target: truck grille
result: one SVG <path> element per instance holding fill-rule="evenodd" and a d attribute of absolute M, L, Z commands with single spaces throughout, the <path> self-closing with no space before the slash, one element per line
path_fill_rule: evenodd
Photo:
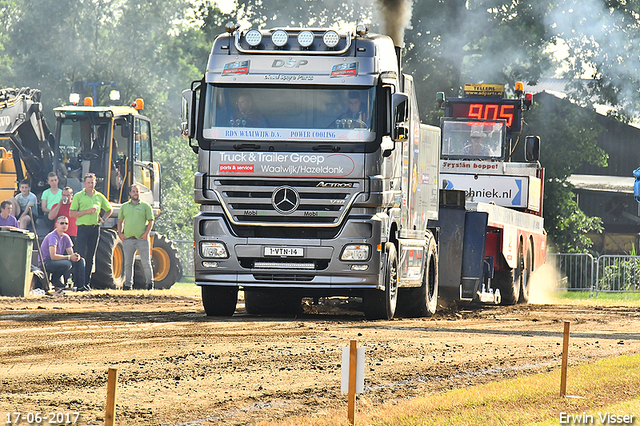
<path fill-rule="evenodd" d="M 333 182 L 317 180 L 288 182 L 283 180 L 264 179 L 258 180 L 245 179 L 241 180 L 223 179 L 215 179 L 210 186 L 218 195 L 231 222 L 236 225 L 281 226 L 315 226 L 334 227 L 340 225 L 355 197 L 363 190 L 359 181 L 347 181 Z"/>

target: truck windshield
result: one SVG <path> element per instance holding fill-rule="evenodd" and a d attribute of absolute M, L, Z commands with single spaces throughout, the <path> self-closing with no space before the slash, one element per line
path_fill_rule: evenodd
<path fill-rule="evenodd" d="M 499 159 L 503 157 L 503 142 L 505 139 L 505 124 L 503 120 L 499 121 L 465 121 L 444 121 L 442 127 L 442 157 L 447 159 L 451 158 L 460 159 Z"/>
<path fill-rule="evenodd" d="M 246 140 L 321 141 L 337 141 L 356 142 L 371 141 L 375 139 L 375 120 L 371 120 L 375 113 L 375 88 L 343 88 L 337 89 L 326 87 L 311 88 L 307 87 L 257 86 L 209 86 L 205 102 L 204 114 L 203 137 L 209 139 Z"/>

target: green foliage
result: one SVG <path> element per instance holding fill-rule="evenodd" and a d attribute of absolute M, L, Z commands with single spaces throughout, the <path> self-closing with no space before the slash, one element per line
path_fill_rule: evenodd
<path fill-rule="evenodd" d="M 565 41 L 568 48 L 568 56 L 564 61 L 565 76 L 571 79 L 589 78 L 594 79 L 585 84 L 581 83 L 572 85 L 572 97 L 577 101 L 587 103 L 593 102 L 613 106 L 616 110 L 614 115 L 626 120 L 640 111 L 640 98 L 637 91 L 640 81 L 637 71 L 640 66 L 640 59 L 637 54 L 637 41 L 640 37 L 640 16 L 637 12 L 640 4 L 637 0 L 622 1 L 582 0 L 558 0 L 547 19 L 554 24 L 554 34 Z"/>
<path fill-rule="evenodd" d="M 594 232 L 602 232 L 602 222 L 600 218 L 586 216 L 579 208 L 571 189 L 571 185 L 564 180 L 553 178 L 545 180 L 544 207 L 545 228 L 548 234 L 549 244 L 552 251 L 560 253 L 587 252 L 593 242 L 588 238 L 587 233 Z"/>
<path fill-rule="evenodd" d="M 545 168 L 546 177 L 544 192 L 544 220 L 551 246 L 558 252 L 583 252 L 589 249 L 593 242 L 585 235 L 590 232 L 602 232 L 602 221 L 598 218 L 588 217 L 580 210 L 573 194 L 571 185 L 567 181 L 567 177 L 582 164 L 596 164 L 600 166 L 607 166 L 607 155 L 597 144 L 596 138 L 604 129 L 597 125 L 593 119 L 594 112 L 580 108 L 566 100 L 553 100 L 549 95 L 543 104 L 536 104 L 532 110 L 526 113 L 526 123 L 522 134 L 538 134 L 541 138 L 541 163 Z"/>
<path fill-rule="evenodd" d="M 443 1 L 437 0 L 422 0 L 414 2 L 412 29 L 405 34 L 405 70 L 415 76 L 423 119 L 438 126 L 438 114 L 434 113 L 436 92 L 443 91 L 447 97 L 458 96 L 463 83 L 508 83 L 512 89 L 516 81 L 535 82 L 552 64 L 552 56 L 546 49 L 554 40 L 544 22 L 544 16 L 552 5 L 546 1 L 532 1 L 520 2 L 493 0 L 479 0 L 471 2 L 462 0 Z"/>

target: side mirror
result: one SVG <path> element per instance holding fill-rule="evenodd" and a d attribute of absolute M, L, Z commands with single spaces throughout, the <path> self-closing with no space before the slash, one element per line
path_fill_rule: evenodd
<path fill-rule="evenodd" d="M 381 145 L 382 157 L 389 157 L 396 146 L 390 136 L 383 136 L 382 139 Z"/>
<path fill-rule="evenodd" d="M 525 141 L 525 151 L 524 155 L 525 157 L 525 161 L 530 162 L 538 161 L 540 154 L 540 140 L 539 136 L 526 136 Z"/>
<path fill-rule="evenodd" d="M 182 136 L 190 139 L 194 137 L 195 130 L 195 126 L 192 125 L 193 119 L 193 109 L 195 94 L 194 90 L 187 89 L 182 92 L 181 124 L 181 130 Z"/>

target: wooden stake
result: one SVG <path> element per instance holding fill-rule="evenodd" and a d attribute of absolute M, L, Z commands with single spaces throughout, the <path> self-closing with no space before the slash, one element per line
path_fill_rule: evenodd
<path fill-rule="evenodd" d="M 350 425 L 355 425 L 355 410 L 356 388 L 356 376 L 357 354 L 356 341 L 351 339 L 350 344 L 350 357 L 349 370 L 348 393 L 348 419 Z"/>
<path fill-rule="evenodd" d="M 105 420 L 105 426 L 115 426 L 116 399 L 117 371 L 117 368 L 108 368 L 107 398 Z"/>
<path fill-rule="evenodd" d="M 562 360 L 561 376 L 560 395 L 562 397 L 566 397 L 567 374 L 568 368 L 568 354 L 569 336 L 570 322 L 566 321 L 564 323 L 563 347 Z"/>

